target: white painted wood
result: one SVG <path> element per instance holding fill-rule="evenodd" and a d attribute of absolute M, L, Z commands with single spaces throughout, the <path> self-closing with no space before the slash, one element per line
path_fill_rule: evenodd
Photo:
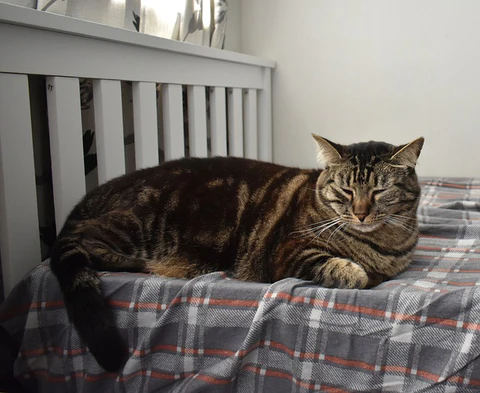
<path fill-rule="evenodd" d="M 211 152 L 212 156 L 227 156 L 227 126 L 226 113 L 227 109 L 226 104 L 226 93 L 225 88 L 219 87 L 210 88 L 210 121 L 211 143 Z"/>
<path fill-rule="evenodd" d="M 185 157 L 184 138 L 183 109 L 182 100 L 182 85 L 177 85 L 166 84 L 161 86 L 162 93 L 164 136 L 165 160 L 170 160 Z"/>
<path fill-rule="evenodd" d="M 258 159 L 258 149 L 257 118 L 257 90 L 253 89 L 249 89 L 245 91 L 244 98 L 244 126 L 245 148 L 245 158 Z"/>
<path fill-rule="evenodd" d="M 243 116 L 242 89 L 236 88 L 228 89 L 228 134 L 229 156 L 244 157 Z"/>
<path fill-rule="evenodd" d="M 0 3 L 0 22 L 5 22 L 9 24 L 24 26 L 31 26 L 37 29 L 55 32 L 62 32 L 73 36 L 77 36 L 100 40 L 123 43 L 138 47 L 143 47 L 175 53 L 187 54 L 191 56 L 202 57 L 254 66 L 276 67 L 273 61 L 245 54 L 188 44 L 181 42 L 162 38 L 127 30 L 82 20 L 67 17 L 8 4 Z M 138 65 L 136 61 L 132 63 Z"/>
<path fill-rule="evenodd" d="M 8 37 L 8 40 L 0 40 L 0 53 L 8 53 L 8 56 L 0 56 L 0 72 L 5 72 L 73 77 L 79 76 L 95 79 L 104 79 L 182 84 L 187 85 L 226 86 L 244 88 L 262 88 L 262 66 L 273 66 L 272 62 L 241 54 L 169 40 L 112 27 L 37 11 L 14 7 L 0 3 L 0 37 Z M 125 61 L 125 59 L 137 59 L 134 61 Z"/>
<path fill-rule="evenodd" d="M 158 148 L 158 134 L 157 115 L 156 92 L 156 87 L 155 83 L 133 82 L 132 87 L 134 118 L 135 151 L 136 169 L 146 168 L 158 165 L 159 161 Z"/>
<path fill-rule="evenodd" d="M 263 71 L 263 87 L 258 94 L 258 104 L 259 148 L 259 159 L 265 161 L 273 161 L 273 144 L 272 121 L 272 99 L 271 76 L 271 70 L 266 67 Z"/>
<path fill-rule="evenodd" d="M 14 285 L 31 269 L 41 261 L 35 180 L 28 80 L 26 75 L 0 74 L 0 247 L 2 264 L 3 282 L 5 295 L 9 293 Z"/>
<path fill-rule="evenodd" d="M 206 111 L 205 86 L 188 86 L 187 90 L 188 92 L 188 114 L 189 140 L 190 156 L 195 157 L 208 157 L 207 142 L 207 130 Z"/>
<path fill-rule="evenodd" d="M 121 86 L 119 81 L 107 80 L 93 80 L 94 109 L 97 158 L 98 180 L 100 185 L 115 177 L 125 174 L 125 163 L 124 140 L 122 109 L 121 90 Z"/>
<path fill-rule="evenodd" d="M 85 195 L 85 183 L 82 134 L 82 127 L 80 110 L 79 80 L 77 78 L 47 77 L 47 94 L 51 157 L 56 224 L 57 232 L 59 232 L 72 208 Z"/>

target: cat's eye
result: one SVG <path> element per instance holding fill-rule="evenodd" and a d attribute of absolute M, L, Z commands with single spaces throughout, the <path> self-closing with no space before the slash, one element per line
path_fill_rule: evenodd
<path fill-rule="evenodd" d="M 353 197 L 354 193 L 353 194 L 353 190 L 345 188 L 341 188 L 343 192 L 350 196 L 351 197 Z"/>
<path fill-rule="evenodd" d="M 376 189 L 371 192 L 372 197 L 374 197 L 378 196 L 386 191 L 385 189 Z"/>

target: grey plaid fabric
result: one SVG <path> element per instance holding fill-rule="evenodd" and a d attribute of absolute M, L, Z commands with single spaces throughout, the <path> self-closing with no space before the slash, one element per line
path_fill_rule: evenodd
<path fill-rule="evenodd" d="M 419 214 L 422 235 L 411 267 L 397 277 L 371 290 L 341 290 L 321 288 L 297 279 L 286 279 L 270 285 L 231 280 L 222 273 L 209 274 L 190 281 L 165 279 L 139 274 L 103 274 L 105 293 L 116 314 L 116 323 L 130 347 L 130 357 L 124 369 L 118 374 L 104 372 L 96 363 L 68 321 L 58 285 L 47 264 L 40 265 L 21 281 L 0 308 L 0 368 L 5 383 L 9 370 L 28 391 L 58 392 L 69 391 L 100 392 L 336 392 L 480 392 L 480 179 L 438 179 L 422 179 L 423 192 Z"/>

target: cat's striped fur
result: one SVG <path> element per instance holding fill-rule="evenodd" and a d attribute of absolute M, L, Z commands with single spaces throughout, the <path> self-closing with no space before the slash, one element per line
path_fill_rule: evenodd
<path fill-rule="evenodd" d="M 126 175 L 106 183 L 87 195 L 72 211 L 58 237 L 51 258 L 51 267 L 61 286 L 69 316 L 98 362 L 107 370 L 115 370 L 123 363 L 126 352 L 102 295 L 101 283 L 96 270 L 125 271 L 145 271 L 168 277 L 191 278 L 207 272 L 222 270 L 239 279 L 269 283 L 287 277 L 296 277 L 312 281 L 322 286 L 345 288 L 367 288 L 378 284 L 405 269 L 409 263 L 418 235 L 416 215 L 420 190 L 414 168 L 423 144 L 422 138 L 398 147 L 385 143 L 371 142 L 342 146 L 314 135 L 319 147 L 319 152 L 327 166 L 325 170 L 306 170 L 239 158 L 182 159 Z"/>

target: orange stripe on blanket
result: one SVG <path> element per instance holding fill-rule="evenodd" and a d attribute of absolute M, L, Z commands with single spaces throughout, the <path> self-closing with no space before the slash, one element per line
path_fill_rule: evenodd
<path fill-rule="evenodd" d="M 434 182 L 419 182 L 420 185 L 427 186 L 441 187 L 448 188 L 469 189 L 480 189 L 480 186 L 472 185 L 465 185 L 452 183 Z"/>
<path fill-rule="evenodd" d="M 136 310 L 141 309 L 151 309 L 155 310 L 164 309 L 168 309 L 170 306 L 185 303 L 196 305 L 207 305 L 238 307 L 248 307 L 253 308 L 258 307 L 259 302 L 255 300 L 222 299 L 195 297 L 176 297 L 169 304 L 146 302 L 134 302 L 115 300 L 107 300 L 107 303 L 113 306 L 123 308 L 128 308 L 132 307 Z"/>
<path fill-rule="evenodd" d="M 375 371 L 375 365 L 360 361 L 343 359 L 343 358 L 332 356 L 325 356 L 325 360 L 329 361 L 329 362 L 345 366 L 359 368 L 370 371 Z"/>
<path fill-rule="evenodd" d="M 63 307 L 64 305 L 63 300 L 55 300 L 57 301 L 36 302 L 30 303 L 17 307 L 13 310 L 9 312 L 0 314 L 0 321 L 5 321 L 11 318 L 28 312 L 31 310 Z"/>
<path fill-rule="evenodd" d="M 479 253 L 480 249 L 475 249 L 463 247 L 440 247 L 421 245 L 417 245 L 416 248 L 418 250 L 434 251 L 451 252 L 461 252 L 470 254 L 473 253 Z"/>
<path fill-rule="evenodd" d="M 195 355 L 199 355 L 201 352 L 205 355 L 210 356 L 221 356 L 226 357 L 233 356 L 236 352 L 236 351 L 220 349 L 205 349 L 201 350 L 196 348 L 190 348 L 180 347 L 173 345 L 164 344 L 155 346 L 148 350 L 134 350 L 133 354 L 138 357 L 142 357 L 150 353 L 165 351 L 177 353 L 179 352 L 183 354 Z"/>

